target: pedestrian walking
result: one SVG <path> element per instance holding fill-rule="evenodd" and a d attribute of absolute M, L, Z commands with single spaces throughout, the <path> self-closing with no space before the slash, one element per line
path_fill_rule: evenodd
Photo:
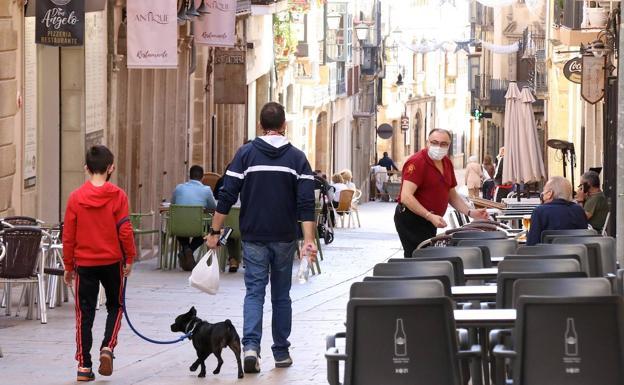
<path fill-rule="evenodd" d="M 244 369 L 246 373 L 256 373 L 260 371 L 261 344 L 265 290 L 270 279 L 271 285 L 273 353 L 276 368 L 289 367 L 293 362 L 289 352 L 292 315 L 290 293 L 293 260 L 297 245 L 297 228 L 302 222 L 304 241 L 302 255 L 307 252 L 312 263 L 316 259 L 314 177 L 305 154 L 291 145 L 285 137 L 286 128 L 284 107 L 272 101 L 263 107 L 260 114 L 260 125 L 264 134 L 238 150 L 226 174 L 210 232 L 206 239 L 209 248 L 215 249 L 224 221 L 231 207 L 241 194 L 240 228 L 243 244 L 244 278 L 246 289 L 243 312 L 244 320 L 243 333 Z"/>
<path fill-rule="evenodd" d="M 476 210 L 470 209 L 455 189 L 457 185 L 452 161 L 447 156 L 452 138 L 451 133 L 446 130 L 437 128 L 430 131 L 426 147 L 410 157 L 403 166 L 401 187 L 398 204 L 394 216 L 395 225 L 404 250 L 404 257 L 409 258 L 420 243 L 436 235 L 436 228 L 443 228 L 448 225 L 443 218 L 449 204 L 462 213 L 476 219 L 487 219 L 488 215 L 484 209 Z"/>
<path fill-rule="evenodd" d="M 398 171 L 398 169 L 396 165 L 393 160 L 389 157 L 388 152 L 383 152 L 383 157 L 378 161 L 377 165 L 384 167 L 388 170 L 386 171 L 391 171 L 393 170 Z"/>
<path fill-rule="evenodd" d="M 128 219 L 128 199 L 124 191 L 108 181 L 115 169 L 113 153 L 102 144 L 90 148 L 86 154 L 85 168 L 90 179 L 70 194 L 64 218 L 63 241 L 63 258 L 65 267 L 64 280 L 67 285 L 71 285 L 75 277 L 75 301 L 77 350 L 75 357 L 78 362 L 77 381 L 91 381 L 95 379 L 90 351 L 92 346 L 92 329 L 100 286 L 104 287 L 107 300 L 106 304 L 107 314 L 104 337 L 100 347 L 100 364 L 98 372 L 104 376 L 111 376 L 113 369 L 113 351 L 117 344 L 122 315 L 121 295 L 123 288 L 123 278 L 129 276 L 136 253 L 132 227 Z"/>
<path fill-rule="evenodd" d="M 479 192 L 484 177 L 481 165 L 478 161 L 478 157 L 474 155 L 469 157 L 468 162 L 465 173 L 465 183 L 467 187 L 471 198 L 479 198 Z"/>

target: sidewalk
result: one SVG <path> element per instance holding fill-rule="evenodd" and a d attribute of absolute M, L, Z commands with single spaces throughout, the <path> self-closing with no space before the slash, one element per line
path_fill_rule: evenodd
<path fill-rule="evenodd" d="M 265 303 L 262 372 L 257 375 L 247 375 L 242 381 L 236 378 L 236 364 L 233 354 L 227 350 L 223 352 L 224 365 L 220 374 L 212 375 L 217 360 L 212 356 L 206 361 L 208 373 L 206 379 L 199 379 L 187 369 L 196 358 L 195 351 L 189 341 L 172 345 L 156 345 L 148 343 L 135 336 L 124 321 L 116 351 L 115 371 L 112 377 L 98 377 L 95 383 L 126 384 L 228 384 L 251 383 L 276 384 L 326 384 L 325 335 L 343 330 L 350 284 L 368 274 L 374 265 L 391 257 L 401 255 L 399 240 L 394 228 L 393 217 L 395 207 L 393 203 L 371 202 L 360 207 L 361 229 L 336 229 L 335 242 L 323 248 L 325 260 L 321 262 L 322 274 L 311 278 L 309 283 L 302 285 L 293 280 L 291 295 L 293 302 L 293 330 L 291 335 L 293 367 L 286 369 L 275 369 L 271 352 L 271 315 L 269 289 Z M 144 334 L 155 339 L 172 339 L 178 336 L 170 332 L 169 326 L 177 315 L 187 311 L 193 304 L 201 318 L 214 323 L 230 318 L 242 337 L 242 305 L 245 292 L 242 271 L 222 274 L 220 293 L 213 297 L 188 287 L 188 273 L 180 271 L 164 272 L 156 270 L 156 260 L 149 260 L 137 264 L 128 286 L 127 306 L 134 325 Z M 38 320 L 26 321 L 23 317 L 5 316 L 4 309 L 0 309 L 0 345 L 5 357 L 0 359 L 0 383 L 10 385 L 33 384 L 74 384 L 76 366 L 73 298 L 70 303 L 48 311 L 48 325 L 41 325 Z M 102 337 L 105 312 L 104 306 L 97 314 L 94 329 L 94 367 L 97 372 L 97 350 Z M 298 266 L 294 264 L 293 277 Z"/>

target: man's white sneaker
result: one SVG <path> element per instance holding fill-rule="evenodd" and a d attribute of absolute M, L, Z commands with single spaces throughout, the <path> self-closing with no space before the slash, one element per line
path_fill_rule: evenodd
<path fill-rule="evenodd" d="M 258 353 L 254 350 L 248 350 L 244 352 L 244 373 L 260 373 L 260 365 Z"/>
<path fill-rule="evenodd" d="M 275 367 L 278 368 L 286 368 L 292 366 L 293 362 L 291 357 L 289 356 L 282 360 L 275 360 Z"/>

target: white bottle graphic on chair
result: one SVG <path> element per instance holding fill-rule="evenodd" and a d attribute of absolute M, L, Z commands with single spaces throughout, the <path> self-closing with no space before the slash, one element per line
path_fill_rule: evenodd
<path fill-rule="evenodd" d="M 575 327 L 574 318 L 567 318 L 567 324 L 565 334 L 564 336 L 565 340 L 565 356 L 578 356 L 578 336 Z"/>
<path fill-rule="evenodd" d="M 403 319 L 399 318 L 396 321 L 396 328 L 394 336 L 394 341 L 395 357 L 403 357 L 407 356 L 407 339 L 406 334 L 404 328 Z"/>

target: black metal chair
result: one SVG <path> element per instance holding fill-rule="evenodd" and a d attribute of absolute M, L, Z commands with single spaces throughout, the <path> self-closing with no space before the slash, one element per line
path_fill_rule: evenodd
<path fill-rule="evenodd" d="M 482 255 L 482 249 L 475 247 L 430 247 L 428 248 L 414 250 L 411 258 L 418 260 L 421 258 L 434 257 L 461 257 L 464 267 L 472 269 L 487 267 L 484 263 L 484 259 Z"/>
<path fill-rule="evenodd" d="M 615 238 L 598 236 L 576 236 L 572 237 L 557 237 L 553 239 L 552 243 L 557 245 L 562 244 L 582 244 L 587 246 L 588 250 L 597 245 L 597 255 L 596 276 L 606 276 L 609 274 L 616 274 L 617 268 L 617 262 L 615 248 Z"/>
<path fill-rule="evenodd" d="M 465 281 L 456 282 L 456 276 L 452 264 L 447 261 L 424 261 L 419 263 L 381 263 L 374 266 L 373 271 L 373 276 L 402 276 L 406 277 L 423 276 L 447 276 L 453 285 L 463 285 Z M 463 277 L 463 270 L 460 275 Z"/>
<path fill-rule="evenodd" d="M 496 308 L 505 309 L 513 308 L 513 291 L 515 282 L 520 279 L 552 279 L 575 278 L 587 278 L 586 274 L 582 272 L 504 272 L 497 275 L 497 285 Z"/>
<path fill-rule="evenodd" d="M 595 230 L 591 229 L 564 229 L 560 230 L 543 230 L 541 236 L 541 243 L 552 243 L 552 239 L 556 237 L 563 236 L 600 236 Z"/>
<path fill-rule="evenodd" d="M 613 295 L 613 289 L 609 280 L 605 278 L 562 278 L 558 279 L 538 278 L 522 278 L 517 280 L 513 283 L 512 296 L 512 307 L 516 308 L 519 300 L 523 296 L 537 296 L 560 297 L 564 296 L 579 297 L 589 296 L 589 297 Z"/>
<path fill-rule="evenodd" d="M 501 261 L 498 266 L 498 274 L 502 273 L 511 272 L 515 273 L 534 272 L 580 272 L 581 270 L 579 262 L 575 259 L 513 259 Z"/>
<path fill-rule="evenodd" d="M 596 250 L 590 251 L 586 245 L 578 244 L 539 244 L 532 246 L 520 246 L 515 254 L 520 255 L 534 256 L 563 255 L 572 254 L 578 256 L 578 259 L 581 264 L 581 270 L 587 272 L 589 276 L 593 277 L 597 276 L 597 257 Z"/>
<path fill-rule="evenodd" d="M 504 371 L 504 360 L 511 360 L 513 364 L 513 385 L 551 384 L 582 385 L 596 384 L 605 385 L 622 385 L 624 381 L 624 298 L 617 296 L 605 296 L 601 297 L 521 297 L 518 304 L 518 312 L 514 335 L 515 351 L 509 350 L 502 345 L 495 346 L 493 351 L 497 362 L 497 384 L 509 384 Z"/>
<path fill-rule="evenodd" d="M 433 280 L 438 281 L 442 284 L 443 288 L 444 296 L 448 297 L 452 297 L 451 282 L 448 275 L 434 276 L 436 275 L 430 276 L 426 275 L 424 276 L 370 276 L 364 277 L 363 282 L 391 282 L 408 281 L 412 281 Z"/>
<path fill-rule="evenodd" d="M 435 257 L 419 257 L 418 259 L 410 258 L 392 258 L 387 261 L 390 263 L 419 263 L 427 261 L 447 261 L 452 263 L 454 274 L 454 282 L 462 282 L 465 284 L 463 260 L 459 257 L 455 256 L 451 257 L 444 256 L 440 257 Z"/>
<path fill-rule="evenodd" d="M 460 232 L 456 232 L 452 234 L 451 245 L 456 245 L 460 240 L 473 239 L 508 239 L 508 235 L 504 232 L 500 231 L 462 231 Z"/>
<path fill-rule="evenodd" d="M 347 315 L 347 332 L 327 337 L 327 347 L 326 356 L 328 367 L 328 381 L 330 385 L 341 384 L 339 377 L 339 361 L 345 361 L 344 385 L 417 384 L 456 385 L 467 383 L 467 379 L 462 377 L 459 363 L 460 359 L 473 359 L 476 368 L 480 363 L 482 354 L 479 345 L 463 351 L 458 349 L 456 328 L 453 313 L 453 304 L 449 298 L 435 298 L 403 299 L 351 299 L 348 304 Z M 336 346 L 336 338 L 345 338 L 346 351 L 341 354 Z M 481 371 L 475 371 L 472 378 L 473 384 L 481 385 Z"/>
<path fill-rule="evenodd" d="M 510 254 L 514 254 L 518 246 L 517 241 L 513 239 L 466 239 L 457 241 L 457 246 L 462 247 L 479 247 L 482 251 L 484 262 L 484 267 L 491 267 L 492 265 L 491 259 L 494 257 L 503 257 Z"/>
<path fill-rule="evenodd" d="M 421 280 L 407 280 L 385 281 L 376 281 L 356 282 L 351 285 L 350 292 L 350 298 L 423 298 L 442 297 L 446 296 L 444 286 L 441 281 L 434 279 L 425 279 Z"/>

